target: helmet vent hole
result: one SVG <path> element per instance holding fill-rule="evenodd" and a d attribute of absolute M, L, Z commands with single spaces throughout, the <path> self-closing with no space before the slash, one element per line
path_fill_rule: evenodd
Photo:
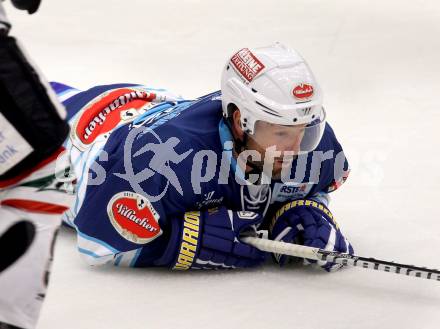
<path fill-rule="evenodd" d="M 315 117 L 315 115 L 312 115 L 312 119 L 316 118 Z"/>
<path fill-rule="evenodd" d="M 230 67 L 231 66 L 227 65 L 226 70 L 229 70 Z"/>
<path fill-rule="evenodd" d="M 295 118 L 294 117 L 293 122 L 297 122 L 297 120 L 299 119 Z"/>
<path fill-rule="evenodd" d="M 257 90 L 253 88 L 250 89 L 255 93 L 257 93 Z"/>

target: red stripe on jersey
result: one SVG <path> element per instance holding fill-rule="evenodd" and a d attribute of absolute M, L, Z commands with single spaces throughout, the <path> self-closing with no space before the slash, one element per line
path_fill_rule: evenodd
<path fill-rule="evenodd" d="M 31 212 L 51 214 L 61 214 L 70 208 L 64 206 L 43 202 L 37 201 L 17 199 L 7 199 L 0 202 L 0 205 L 8 206 L 26 211 Z"/>

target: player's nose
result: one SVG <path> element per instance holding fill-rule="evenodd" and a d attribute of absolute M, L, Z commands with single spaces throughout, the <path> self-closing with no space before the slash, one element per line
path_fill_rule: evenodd
<path fill-rule="evenodd" d="M 294 154 L 298 154 L 300 150 L 301 141 L 301 137 L 297 136 L 297 137 L 286 139 L 285 140 L 280 147 L 280 151 L 283 152 L 289 152 L 289 153 L 293 152 Z"/>

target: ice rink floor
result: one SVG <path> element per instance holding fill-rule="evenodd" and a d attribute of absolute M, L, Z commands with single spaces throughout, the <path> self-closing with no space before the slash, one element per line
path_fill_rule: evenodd
<path fill-rule="evenodd" d="M 114 82 L 133 82 L 166 87 L 187 97 L 196 97 L 219 89 L 221 70 L 228 56 L 240 47 L 259 46 L 279 41 L 299 50 L 310 64 L 324 90 L 328 118 L 345 150 L 352 167 L 351 176 L 343 187 L 334 193 L 331 208 L 343 230 L 353 244 L 357 254 L 440 269 L 440 130 L 440 5 L 438 1 L 319 0 L 249 1 L 199 1 L 95 0 L 91 1 L 43 0 L 41 10 L 33 17 L 6 6 L 14 26 L 13 31 L 48 78 L 82 88 Z M 431 281 L 354 268 L 331 274 L 296 266 L 281 269 L 271 264 L 249 271 L 178 273 L 154 269 L 92 268 L 83 263 L 75 249 L 75 235 L 63 228 L 57 242 L 52 278 L 38 329 L 159 328 L 197 329 L 204 328 L 220 329 L 246 328 L 356 329 L 379 328 L 434 329 L 440 328 L 440 282 Z"/>

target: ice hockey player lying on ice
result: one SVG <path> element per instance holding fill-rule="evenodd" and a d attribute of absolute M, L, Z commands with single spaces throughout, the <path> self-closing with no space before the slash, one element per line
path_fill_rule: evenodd
<path fill-rule="evenodd" d="M 263 263 L 266 254 L 240 241 L 241 234 L 255 235 L 257 230 L 269 230 L 269 238 L 353 254 L 353 250 L 328 209 L 328 193 L 338 188 L 348 176 L 348 164 L 332 129 L 326 122 L 326 113 L 322 105 L 322 93 L 309 67 L 297 52 L 278 43 L 267 47 L 239 50 L 227 62 L 222 73 L 221 90 L 194 100 L 185 100 L 165 90 L 159 90 L 140 85 L 120 84 L 100 86 L 82 92 L 57 82 L 52 85 L 68 111 L 72 129 L 66 147 L 71 156 L 73 169 L 71 175 L 76 177 L 76 199 L 70 210 L 66 211 L 63 220 L 78 231 L 78 250 L 90 264 L 111 264 L 137 267 L 160 266 L 181 270 L 253 267 Z M 341 266 L 330 263 L 321 263 L 322 268 L 330 272 Z M 287 257 L 275 255 L 276 261 L 284 265 Z"/>

